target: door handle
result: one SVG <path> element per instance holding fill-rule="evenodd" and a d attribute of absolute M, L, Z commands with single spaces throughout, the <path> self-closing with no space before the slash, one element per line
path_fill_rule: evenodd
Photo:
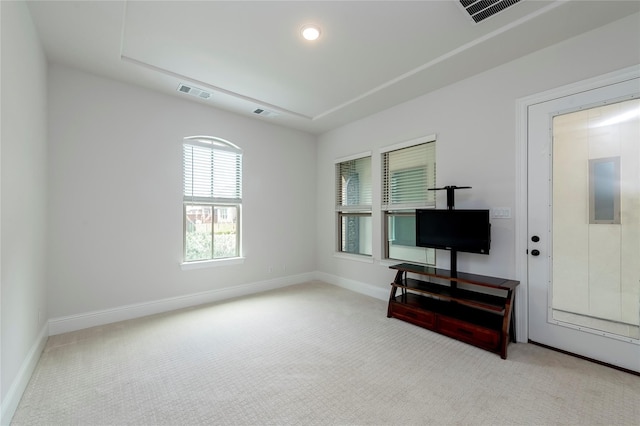
<path fill-rule="evenodd" d="M 536 249 L 535 249 L 531 251 L 531 255 L 534 256 L 538 256 L 540 255 L 540 251 Z"/>

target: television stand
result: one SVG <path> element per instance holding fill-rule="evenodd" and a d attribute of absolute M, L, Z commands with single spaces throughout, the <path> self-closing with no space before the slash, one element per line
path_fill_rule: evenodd
<path fill-rule="evenodd" d="M 406 263 L 389 267 L 397 271 L 391 289 L 387 317 L 393 317 L 499 354 L 503 360 L 507 358 L 507 346 L 510 340 L 515 342 L 515 331 L 513 311 L 515 291 L 520 282 L 508 279 L 458 272 L 453 274 L 448 270 Z M 408 278 L 407 273 L 419 275 L 420 279 Z"/>

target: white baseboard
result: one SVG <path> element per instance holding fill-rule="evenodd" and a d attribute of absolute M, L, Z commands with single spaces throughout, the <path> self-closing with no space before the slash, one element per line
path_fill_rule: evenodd
<path fill-rule="evenodd" d="M 322 272 L 316 271 L 315 275 L 316 279 L 322 281 L 359 293 L 385 301 L 389 299 L 389 293 L 390 289 L 385 289 L 366 283 L 354 280 L 344 278 L 334 275 Z"/>
<path fill-rule="evenodd" d="M 16 377 L 9 388 L 1 404 L 0 411 L 0 425 L 4 426 L 9 425 L 38 362 L 41 354 L 46 344 L 49 334 L 49 328 L 48 323 L 45 323 L 28 353 L 19 370 Z"/>
<path fill-rule="evenodd" d="M 279 278 L 202 292 L 135 304 L 62 317 L 49 319 L 49 335 L 54 335 L 141 317 L 223 300 L 256 293 L 306 282 L 314 279 L 313 272 Z"/>

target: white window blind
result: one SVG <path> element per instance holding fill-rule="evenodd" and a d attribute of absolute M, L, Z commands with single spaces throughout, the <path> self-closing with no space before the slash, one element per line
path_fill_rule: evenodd
<path fill-rule="evenodd" d="M 242 150 L 229 142 L 220 139 L 210 138 L 187 138 L 183 144 L 184 202 L 227 203 L 241 203 L 242 197 Z"/>
<path fill-rule="evenodd" d="M 436 177 L 435 140 L 382 153 L 382 175 L 383 180 L 382 197 L 382 210 L 398 210 L 431 207 L 435 207 L 435 193 L 427 189 L 435 187 Z"/>

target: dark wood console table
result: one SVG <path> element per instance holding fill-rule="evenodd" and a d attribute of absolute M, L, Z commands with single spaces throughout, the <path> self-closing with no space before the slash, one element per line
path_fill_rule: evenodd
<path fill-rule="evenodd" d="M 387 317 L 393 317 L 422 327 L 499 354 L 503 360 L 507 358 L 507 346 L 510 340 L 515 342 L 515 331 L 513 311 L 515 291 L 520 282 L 507 279 L 459 272 L 453 274 L 447 270 L 405 263 L 389 267 L 397 271 L 390 293 Z M 421 279 L 407 278 L 408 273 L 419 275 Z"/>

